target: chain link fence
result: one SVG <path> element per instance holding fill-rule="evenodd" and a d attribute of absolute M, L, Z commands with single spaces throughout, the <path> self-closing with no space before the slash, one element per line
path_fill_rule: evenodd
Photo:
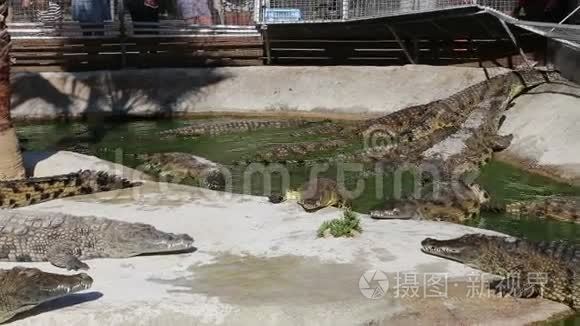
<path fill-rule="evenodd" d="M 507 14 L 512 14 L 518 0 L 262 0 L 263 15 L 262 20 L 267 23 L 286 22 L 318 22 L 337 21 L 380 16 L 397 15 L 415 12 L 457 7 L 479 5 L 493 8 Z"/>

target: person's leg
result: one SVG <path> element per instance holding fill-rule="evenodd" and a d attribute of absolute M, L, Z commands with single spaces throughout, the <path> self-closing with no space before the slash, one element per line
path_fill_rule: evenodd
<path fill-rule="evenodd" d="M 195 15 L 194 11 L 193 2 L 195 0 L 177 0 L 177 5 L 179 12 L 180 15 L 183 20 L 189 24 L 194 24 L 195 22 Z"/>
<path fill-rule="evenodd" d="M 134 33 L 135 35 L 146 34 L 146 32 L 140 31 L 136 29 L 143 29 L 144 27 L 142 23 L 146 21 L 146 16 L 144 13 L 144 8 L 142 7 L 135 7 L 131 14 L 132 20 L 133 21 Z"/>
<path fill-rule="evenodd" d="M 197 19 L 197 22 L 199 25 L 208 26 L 212 25 L 212 21 L 211 12 L 209 8 L 208 1 L 206 0 L 193 0 L 193 9 L 194 15 Z"/>

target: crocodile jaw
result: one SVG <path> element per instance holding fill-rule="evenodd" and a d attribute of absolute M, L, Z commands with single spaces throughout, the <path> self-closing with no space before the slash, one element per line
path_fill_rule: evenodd
<path fill-rule="evenodd" d="M 92 286 L 93 279 L 85 273 L 80 273 L 72 275 L 66 275 L 44 272 L 34 268 L 14 267 L 13 269 L 0 271 L 0 287 L 1 297 L 0 301 L 4 301 L 0 306 L 0 322 L 7 321 L 19 313 L 29 310 L 44 302 L 52 300 L 74 293 L 88 289 Z"/>

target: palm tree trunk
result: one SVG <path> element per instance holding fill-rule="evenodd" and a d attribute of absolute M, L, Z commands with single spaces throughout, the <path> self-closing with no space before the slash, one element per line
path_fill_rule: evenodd
<path fill-rule="evenodd" d="M 6 21 L 5 21 L 8 14 L 8 4 L 6 0 L 0 0 L 0 180 L 24 178 L 25 174 L 19 145 L 15 130 L 11 120 L 10 111 L 10 60 L 9 53 L 11 44 L 10 36 L 7 30 Z"/>

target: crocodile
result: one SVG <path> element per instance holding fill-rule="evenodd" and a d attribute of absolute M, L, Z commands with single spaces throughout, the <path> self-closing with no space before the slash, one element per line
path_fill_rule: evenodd
<path fill-rule="evenodd" d="M 476 107 L 462 124 L 458 131 L 423 152 L 418 160 L 423 164 L 431 164 L 437 167 L 438 178 L 449 179 L 458 178 L 468 173 L 476 171 L 491 160 L 493 153 L 508 148 L 513 138 L 513 134 L 499 135 L 498 131 L 503 112 L 508 104 L 507 94 L 490 97 L 476 105 Z"/>
<path fill-rule="evenodd" d="M 374 123 L 367 132 L 374 133 L 378 130 L 389 137 L 386 145 L 378 146 L 372 146 L 357 156 L 373 156 L 374 160 L 381 160 L 381 156 L 387 156 L 393 149 L 413 143 L 425 138 L 429 139 L 438 130 L 447 130 L 451 133 L 460 131 L 466 126 L 462 126 L 468 119 L 474 110 L 485 111 L 492 111 L 494 118 L 487 121 L 494 121 L 496 129 L 500 122 L 501 112 L 506 110 L 513 99 L 527 89 L 547 82 L 564 79 L 556 72 L 550 72 L 535 70 L 521 70 L 501 74 L 473 85 L 447 98 L 416 107 L 410 107 L 399 111 L 401 115 L 406 116 L 405 111 L 409 110 L 408 119 L 400 118 L 395 120 L 398 124 L 390 120 L 386 123 Z M 499 108 L 489 109 L 499 105 Z M 418 107 L 424 107 L 422 112 Z"/>
<path fill-rule="evenodd" d="M 264 119 L 250 119 L 248 120 L 216 121 L 201 123 L 195 123 L 191 125 L 183 127 L 161 131 L 159 135 L 166 136 L 197 137 L 200 136 L 211 136 L 223 134 L 235 133 L 251 131 L 262 129 L 276 129 L 296 127 L 308 125 L 320 122 L 296 119 L 289 119 L 285 120 L 281 119 L 272 119 L 268 120 Z"/>
<path fill-rule="evenodd" d="M 137 168 L 146 172 L 153 172 L 163 179 L 171 182 L 192 181 L 195 185 L 215 190 L 224 190 L 226 185 L 226 177 L 224 168 L 218 164 L 201 157 L 187 153 L 177 152 L 169 152 L 165 153 L 142 154 L 137 157 L 145 162 Z"/>
<path fill-rule="evenodd" d="M 407 219 L 430 220 L 444 221 L 456 223 L 461 223 L 479 214 L 481 206 L 489 201 L 489 194 L 477 184 L 466 184 L 459 182 L 452 184 L 449 182 L 439 182 L 436 184 L 431 184 L 429 188 L 420 195 L 416 197 L 410 196 L 400 199 L 391 199 L 386 201 L 383 209 L 373 210 L 369 213 L 370 217 L 376 219 Z"/>
<path fill-rule="evenodd" d="M 549 196 L 547 197 L 538 199 L 518 201 L 505 204 L 495 205 L 486 205 L 481 209 L 495 212 L 496 213 L 506 213 L 513 216 L 530 216 L 551 219 L 565 222 L 580 223 L 580 197 L 556 196 Z"/>
<path fill-rule="evenodd" d="M 60 298 L 74 293 L 89 289 L 92 285 L 93 279 L 85 273 L 79 273 L 71 275 L 64 275 L 42 271 L 36 268 L 28 268 L 17 266 L 10 269 L 0 269 L 0 323 L 7 322 L 19 314 L 28 311 L 45 302 Z"/>
<path fill-rule="evenodd" d="M 193 251 L 193 240 L 188 234 L 176 234 L 163 232 L 150 225 L 141 223 L 132 223 L 91 216 L 75 216 L 61 213 L 32 211 L 28 210 L 0 210 L 0 261 L 31 262 L 47 261 L 55 266 L 69 270 L 89 269 L 88 265 L 80 260 L 99 258 L 125 258 L 145 254 L 157 254 Z"/>
<path fill-rule="evenodd" d="M 358 125 L 359 121 L 351 122 L 346 121 L 342 122 L 324 121 L 319 124 L 315 126 L 304 128 L 300 130 L 289 133 L 290 137 L 297 138 L 310 137 L 314 136 L 337 135 L 343 135 L 347 136 L 354 135 L 354 128 Z"/>
<path fill-rule="evenodd" d="M 132 182 L 126 179 L 100 171 L 82 170 L 74 173 L 53 176 L 22 179 L 4 181 L 0 181 L 0 208 L 16 208 L 35 204 L 55 199 L 102 192 L 139 186 L 142 182 Z"/>
<path fill-rule="evenodd" d="M 455 239 L 441 240 L 426 238 L 421 242 L 422 252 L 458 262 L 487 273 L 496 274 L 505 278 L 498 281 L 491 282 L 490 286 L 498 293 L 509 294 L 514 297 L 527 298 L 540 296 L 544 298 L 565 304 L 578 311 L 580 307 L 580 248 L 578 244 L 561 241 L 547 241 L 537 242 L 509 237 L 479 234 L 465 234 Z"/>
<path fill-rule="evenodd" d="M 324 141 L 317 141 L 303 142 L 284 144 L 269 145 L 264 147 L 258 148 L 257 153 L 248 158 L 246 158 L 232 162 L 235 165 L 244 165 L 256 162 L 265 163 L 279 163 L 284 164 L 302 161 L 306 158 L 314 153 L 322 153 L 331 151 L 340 148 L 345 147 L 349 144 L 344 140 L 328 140 Z"/>
<path fill-rule="evenodd" d="M 276 194 L 269 196 L 269 201 L 273 203 L 279 203 L 288 200 L 296 200 L 299 205 L 307 212 L 314 212 L 323 208 L 331 206 L 342 207 L 346 206 L 348 202 L 348 198 L 340 188 L 336 181 L 326 178 L 319 177 L 309 180 L 296 190 L 288 190 L 284 196 Z"/>

